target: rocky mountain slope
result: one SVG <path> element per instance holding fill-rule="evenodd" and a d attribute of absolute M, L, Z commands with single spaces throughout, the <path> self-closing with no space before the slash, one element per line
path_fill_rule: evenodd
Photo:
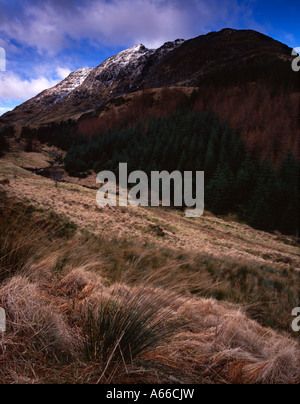
<path fill-rule="evenodd" d="M 85 112 L 92 111 L 97 107 L 113 97 L 139 89 L 139 87 L 133 85 L 141 75 L 146 64 L 150 57 L 155 55 L 155 59 L 159 60 L 179 46 L 185 41 L 178 40 L 167 44 L 156 50 L 152 50 L 148 49 L 142 44 L 131 47 L 108 59 L 98 66 L 94 68 L 86 68 L 80 69 L 72 73 L 64 80 L 53 88 L 46 90 L 37 96 L 1 117 L 1 123 L 10 124 L 19 124 L 23 125 L 41 123 L 55 121 L 62 113 L 64 118 L 77 118 Z"/>
<path fill-rule="evenodd" d="M 89 68 L 82 68 L 72 73 L 65 79 L 60 83 L 54 87 L 46 90 L 28 102 L 28 106 L 34 107 L 39 102 L 42 108 L 46 108 L 50 105 L 54 105 L 59 102 L 65 99 L 69 94 L 77 89 L 85 80 L 93 69 Z"/>
<path fill-rule="evenodd" d="M 55 87 L 44 92 L 1 117 L 0 124 L 38 124 L 71 118 L 76 119 L 85 114 L 96 110 L 110 100 L 122 95 L 134 93 L 143 89 L 167 87 L 173 86 L 198 87 L 200 81 L 213 74 L 231 71 L 237 68 L 246 69 L 250 67 L 269 66 L 281 62 L 288 62 L 292 61 L 291 49 L 283 44 L 255 31 L 225 29 L 219 32 L 215 32 L 186 41 L 182 40 L 167 43 L 157 50 L 150 50 L 141 44 L 128 49 L 110 58 L 97 67 L 90 69 L 81 69 L 75 72 Z"/>

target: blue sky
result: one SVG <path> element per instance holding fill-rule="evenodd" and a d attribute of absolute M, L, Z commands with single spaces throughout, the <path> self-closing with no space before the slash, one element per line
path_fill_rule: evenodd
<path fill-rule="evenodd" d="M 168 41 L 180 38 L 188 39 L 212 31 L 227 27 L 239 29 L 255 29 L 283 42 L 292 47 L 300 47 L 300 26 L 299 22 L 300 6 L 299 0 L 120 0 L 0 0 L 0 46 L 6 50 L 6 72 L 0 71 L 0 115 L 34 96 L 46 88 L 53 86 L 67 76 L 70 72 L 82 67 L 93 67 L 98 65 L 108 57 L 135 44 L 142 43 L 148 47 L 155 48 Z"/>

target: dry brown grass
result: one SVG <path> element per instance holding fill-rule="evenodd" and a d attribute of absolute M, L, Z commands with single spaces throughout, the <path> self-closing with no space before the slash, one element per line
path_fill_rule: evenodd
<path fill-rule="evenodd" d="M 31 381 L 36 383 L 40 381 L 46 368 L 60 366 L 70 355 L 73 348 L 74 338 L 74 330 L 71 330 L 66 323 L 63 314 L 59 312 L 55 306 L 55 301 L 51 301 L 48 296 L 44 295 L 41 291 L 39 285 L 31 283 L 25 277 L 14 277 L 0 289 L 0 305 L 6 310 L 7 316 L 7 331 L 3 337 L 0 344 L 1 359 L 0 376 L 1 382 L 7 383 Z"/>
<path fill-rule="evenodd" d="M 0 381 L 6 383 L 196 383 L 299 383 L 300 349 L 296 340 L 287 336 L 292 321 L 291 311 L 299 302 L 299 273 L 295 270 L 299 265 L 299 247 L 289 238 L 254 231 L 246 226 L 209 216 L 198 222 L 190 222 L 177 212 L 165 210 L 95 210 L 93 203 L 94 192 L 65 183 L 57 191 L 50 181 L 21 172 L 23 176 L 16 179 L 4 161 L 5 175 L 11 181 L 5 188 L 9 196 L 1 203 L 2 220 L 1 237 L 11 244 L 11 254 L 16 250 L 13 243 L 19 238 L 18 246 L 26 246 L 26 250 L 19 255 L 18 270 L 9 271 L 0 283 L 0 304 L 7 311 L 8 331 L 0 337 Z M 102 306 L 112 314 L 128 312 L 131 316 L 139 306 L 142 314 L 153 307 L 157 313 L 162 313 L 176 330 L 168 339 L 163 332 L 149 350 L 139 352 L 133 361 L 112 355 L 87 358 L 84 353 L 85 329 L 83 321 L 87 305 L 96 313 Z M 17 186 L 26 193 L 30 201 L 41 202 L 31 207 L 29 201 L 11 202 Z M 149 231 L 150 224 L 160 226 L 170 233 L 162 240 Z M 121 345 L 122 330 L 112 335 L 112 348 Z M 77 234 L 65 216 L 72 217 L 79 226 Z M 3 212 L 12 211 L 10 227 L 3 218 Z M 261 323 L 248 319 L 247 313 Z M 76 199 L 70 210 L 70 198 Z M 141 327 L 138 332 L 148 332 Z M 288 256 L 290 262 L 282 262 Z M 97 323 L 97 317 L 89 324 Z"/>
<path fill-rule="evenodd" d="M 212 300 L 196 299 L 191 299 L 178 308 L 177 315 L 181 316 L 190 321 L 188 326 L 176 335 L 168 347 L 163 348 L 147 358 L 148 360 L 158 364 L 163 364 L 173 370 L 173 374 L 181 377 L 186 381 L 194 380 L 203 383 L 265 383 L 269 384 L 286 383 L 300 383 L 300 369 L 299 362 L 300 356 L 299 346 L 287 338 L 281 337 L 272 331 L 263 328 L 232 307 L 227 307 Z"/>
<path fill-rule="evenodd" d="M 40 177 L 21 169 L 11 161 L 9 156 L 0 160 L 0 180 L 5 179 L 11 182 L 7 185 L 2 187 L 15 198 L 21 196 L 40 208 L 52 210 L 59 214 L 65 215 L 80 227 L 96 234 L 102 234 L 107 237 L 134 238 L 140 242 L 147 241 L 182 250 L 190 250 L 212 255 L 218 258 L 228 257 L 243 261 L 250 261 L 260 264 L 270 265 L 287 269 L 300 267 L 300 257 L 299 246 L 290 238 L 253 230 L 249 226 L 215 217 L 209 214 L 196 221 L 185 218 L 184 214 L 171 210 L 156 208 L 158 209 L 115 208 L 109 207 L 101 209 L 96 206 L 96 190 L 89 189 L 76 184 L 62 183 L 58 190 L 53 186 L 53 181 Z M 161 228 L 162 232 L 156 231 L 156 227 Z M 169 231 L 171 223 L 173 231 Z"/>
<path fill-rule="evenodd" d="M 15 277 L 0 288 L 0 302 L 7 311 L 8 323 L 8 331 L 1 341 L 1 363 L 0 380 L 6 383 L 94 383 L 98 382 L 113 383 L 174 383 L 178 382 L 193 383 L 300 383 L 300 349 L 296 342 L 269 329 L 265 329 L 249 319 L 233 306 L 219 303 L 212 299 L 182 298 L 166 298 L 166 292 L 158 288 L 143 288 L 137 287 L 131 288 L 125 285 L 109 286 L 102 285 L 101 278 L 82 269 L 76 269 L 59 281 L 47 286 L 34 284 L 24 277 Z M 114 314 L 121 307 L 126 308 L 127 315 L 136 311 L 139 304 L 141 309 L 151 310 L 151 305 L 163 313 L 167 313 L 164 318 L 173 324 L 173 335 L 167 340 L 162 336 L 159 344 L 131 361 L 125 360 L 122 356 L 112 359 L 107 357 L 103 363 L 101 357 L 93 359 L 84 357 L 84 327 L 82 316 L 87 304 L 92 304 L 95 310 L 100 310 L 102 299 Z M 126 300 L 135 304 L 123 305 Z"/>
<path fill-rule="evenodd" d="M 23 333 L 34 336 L 36 339 L 35 343 L 39 345 L 44 351 L 56 349 L 67 352 L 69 344 L 71 340 L 70 334 L 62 316 L 56 310 L 52 302 L 46 296 L 44 297 L 42 292 L 37 284 L 31 283 L 26 278 L 17 276 L 13 278 L 5 285 L 1 288 L 0 297 L 1 306 L 5 309 L 9 319 L 8 326 L 8 331 L 13 331 L 14 335 L 19 335 Z"/>

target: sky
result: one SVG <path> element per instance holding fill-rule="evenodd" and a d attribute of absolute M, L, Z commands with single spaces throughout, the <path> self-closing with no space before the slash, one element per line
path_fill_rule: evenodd
<path fill-rule="evenodd" d="M 299 0 L 0 0 L 0 115 L 61 81 L 71 72 L 82 67 L 95 67 L 111 56 L 126 48 L 141 43 L 150 48 L 156 48 L 168 41 L 172 41 L 179 38 L 188 39 L 225 28 L 246 29 L 254 29 L 270 36 L 294 48 L 300 47 Z M 6 58 L 6 70 L 2 72 L 3 64 L 1 48 L 5 50 Z"/>

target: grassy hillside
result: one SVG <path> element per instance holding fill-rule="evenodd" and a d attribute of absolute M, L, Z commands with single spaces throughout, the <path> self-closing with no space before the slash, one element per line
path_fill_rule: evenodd
<path fill-rule="evenodd" d="M 300 248 L 293 238 L 253 230 L 248 226 L 226 218 L 217 218 L 207 212 L 204 217 L 196 220 L 186 219 L 183 213 L 168 209 L 124 208 L 98 208 L 95 201 L 96 190 L 85 187 L 93 184 L 95 177 L 73 181 L 65 174 L 57 189 L 52 180 L 34 174 L 23 168 L 42 168 L 49 165 L 49 153 L 25 153 L 15 149 L 0 160 L 0 304 L 7 312 L 8 330 L 0 342 L 0 381 L 15 383 L 154 383 L 158 382 L 173 383 L 183 382 L 210 383 L 299 383 L 300 379 L 298 334 L 291 331 L 292 309 L 299 306 L 300 288 Z"/>

